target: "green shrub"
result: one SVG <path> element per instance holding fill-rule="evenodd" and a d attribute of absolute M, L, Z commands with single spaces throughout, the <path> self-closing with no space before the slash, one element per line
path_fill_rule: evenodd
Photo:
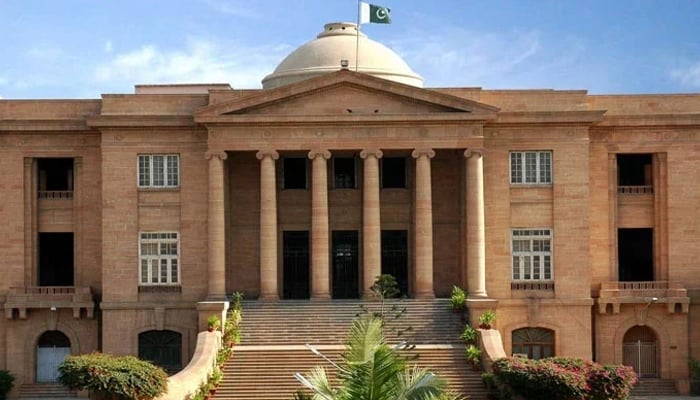
<path fill-rule="evenodd" d="M 9 371 L 5 370 L 0 370 L 0 400 L 5 400 L 8 393 L 10 392 L 14 385 L 14 377 Z"/>
<path fill-rule="evenodd" d="M 466 324 L 462 333 L 460 337 L 465 343 L 466 344 L 475 344 L 477 340 L 477 332 L 471 325 L 467 324 Z"/>
<path fill-rule="evenodd" d="M 469 344 L 465 350 L 466 357 L 468 362 L 474 367 L 481 367 L 481 357 L 482 353 L 480 349 L 472 344 Z"/>
<path fill-rule="evenodd" d="M 118 399 L 139 400 L 155 398 L 167 391 L 167 375 L 164 370 L 150 363 L 131 356 L 118 357 L 106 354 L 94 353 L 78 356 L 69 356 L 58 366 L 59 374 L 58 381 L 73 390 L 87 390 L 106 393 Z"/>
<path fill-rule="evenodd" d="M 594 362 L 568 358 L 555 358 L 539 360 L 532 360 L 517 358 L 503 358 L 493 363 L 495 381 L 501 384 L 500 391 L 504 397 L 521 396 L 527 399 L 536 399 L 545 398 L 555 400 L 581 399 L 586 400 L 622 400 L 627 398 L 632 387 L 636 382 L 636 375 L 631 367 L 616 365 L 602 365 Z"/>
<path fill-rule="evenodd" d="M 467 295 L 464 289 L 454 285 L 452 289 L 450 298 L 451 302 L 451 306 L 454 311 L 460 311 L 466 309 L 466 303 Z"/>
<path fill-rule="evenodd" d="M 488 310 L 484 312 L 479 316 L 479 327 L 482 329 L 491 329 L 491 325 L 494 320 L 495 320 L 496 316 L 495 312 L 492 310 Z"/>

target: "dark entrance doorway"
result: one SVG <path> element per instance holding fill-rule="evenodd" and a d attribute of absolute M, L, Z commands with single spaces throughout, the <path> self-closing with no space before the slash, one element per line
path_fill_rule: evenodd
<path fill-rule="evenodd" d="M 309 299 L 309 231 L 283 231 L 283 299 Z"/>
<path fill-rule="evenodd" d="M 634 326 L 627 331 L 623 338 L 623 364 L 632 367 L 640 378 L 654 378 L 658 377 L 658 340 L 654 331 L 646 326 Z"/>
<path fill-rule="evenodd" d="M 383 230 L 381 233 L 381 262 L 382 274 L 388 274 L 393 276 L 396 280 L 402 296 L 408 296 L 408 251 L 407 230 Z"/>
<path fill-rule="evenodd" d="M 39 263 L 38 280 L 39 286 L 73 286 L 74 282 L 74 260 L 73 233 L 60 232 L 58 233 L 39 233 Z"/>
<path fill-rule="evenodd" d="M 619 281 L 654 281 L 653 262 L 653 229 L 649 228 L 627 228 L 625 229 L 618 229 L 618 247 Z"/>
<path fill-rule="evenodd" d="M 332 231 L 332 267 L 333 279 L 332 298 L 359 298 L 358 245 L 358 231 Z"/>
<path fill-rule="evenodd" d="M 139 342 L 138 355 L 140 359 L 150 361 L 154 364 L 163 368 L 169 374 L 174 374 L 182 369 L 181 355 L 182 341 L 182 336 L 180 333 L 168 330 L 152 330 L 146 332 L 140 333 L 138 338 Z"/>

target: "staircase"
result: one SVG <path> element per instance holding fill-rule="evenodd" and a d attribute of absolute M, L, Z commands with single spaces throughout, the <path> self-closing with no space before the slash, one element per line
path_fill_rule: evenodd
<path fill-rule="evenodd" d="M 50 383 L 43 384 L 24 384 L 19 387 L 19 392 L 18 397 L 26 399 L 31 398 L 76 398 L 76 393 L 68 389 L 64 386 L 60 384 L 48 384 Z"/>
<path fill-rule="evenodd" d="M 674 380 L 670 379 L 646 378 L 641 378 L 636 386 L 631 390 L 631 396 L 677 396 L 678 392 L 676 388 Z"/>
<path fill-rule="evenodd" d="M 233 356 L 224 365 L 224 378 L 214 396 L 215 400 L 243 400 L 256 399 L 261 400 L 292 399 L 293 394 L 303 386 L 293 377 L 296 372 L 306 374 L 315 366 L 324 366 L 334 381 L 336 372 L 331 364 L 311 352 L 304 344 L 309 343 L 332 361 L 339 362 L 343 351 L 345 338 L 353 320 L 360 311 L 360 304 L 364 304 L 372 312 L 379 311 L 380 303 L 343 300 L 323 301 L 285 301 L 275 302 L 246 301 L 243 306 L 242 345 L 236 347 Z M 389 316 L 385 333 L 390 344 L 405 340 L 417 347 L 410 352 L 420 355 L 416 362 L 421 366 L 428 368 L 447 380 L 450 389 L 470 396 L 471 400 L 486 400 L 486 393 L 480 377 L 480 372 L 472 371 L 464 358 L 464 345 L 458 340 L 463 326 L 459 317 L 451 313 L 449 302 L 445 300 L 403 300 L 385 304 L 385 316 L 392 314 L 391 308 L 406 309 L 404 316 L 394 321 Z M 411 326 L 412 330 L 405 332 L 398 337 L 397 332 Z"/>

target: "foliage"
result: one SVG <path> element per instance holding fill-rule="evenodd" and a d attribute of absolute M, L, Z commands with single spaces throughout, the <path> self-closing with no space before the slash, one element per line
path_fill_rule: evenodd
<path fill-rule="evenodd" d="M 479 316 L 479 327 L 483 329 L 490 329 L 491 327 L 492 322 L 495 320 L 496 316 L 495 312 L 492 310 L 488 310 L 484 312 Z"/>
<path fill-rule="evenodd" d="M 700 395 L 700 361 L 691 357 L 689 360 L 690 382 L 690 391 L 692 395 Z"/>
<path fill-rule="evenodd" d="M 214 387 L 218 386 L 218 385 L 221 381 L 223 378 L 223 374 L 221 370 L 217 365 L 213 370 L 210 376 L 210 381 Z"/>
<path fill-rule="evenodd" d="M 215 315 L 211 315 L 207 320 L 207 323 L 209 328 L 215 330 L 219 328 L 220 326 L 220 322 L 219 318 Z"/>
<path fill-rule="evenodd" d="M 477 367 L 481 367 L 481 358 L 482 352 L 479 348 L 472 344 L 471 344 L 466 347 L 465 352 L 467 360 L 472 366 Z"/>
<path fill-rule="evenodd" d="M 242 309 L 242 303 L 244 296 L 242 292 L 233 292 L 232 296 L 231 305 L 231 309 L 234 310 L 241 311 Z"/>
<path fill-rule="evenodd" d="M 370 289 L 374 297 L 379 298 L 380 302 L 379 311 L 371 312 L 364 303 L 359 305 L 361 312 L 356 315 L 358 317 L 363 314 L 371 315 L 373 317 L 381 320 L 384 324 L 388 321 L 401 319 L 405 315 L 407 311 L 406 307 L 401 307 L 394 303 L 389 310 L 385 310 L 387 299 L 394 299 L 399 297 L 401 293 L 397 282 L 393 276 L 389 274 L 382 274 L 377 277 Z M 396 335 L 400 337 L 405 333 L 413 330 L 412 326 L 408 326 L 400 329 L 395 329 Z"/>
<path fill-rule="evenodd" d="M 451 302 L 451 306 L 453 310 L 460 311 L 466 309 L 466 304 L 467 294 L 465 290 L 455 285 L 454 285 L 452 289 L 450 298 Z"/>
<path fill-rule="evenodd" d="M 7 370 L 0 370 L 0 400 L 6 399 L 6 395 L 10 392 L 14 385 L 14 381 L 15 379 L 13 375 Z"/>
<path fill-rule="evenodd" d="M 622 400 L 627 398 L 632 387 L 636 382 L 636 375 L 631 367 L 616 365 L 602 365 L 594 362 L 568 358 L 554 358 L 539 360 L 533 360 L 518 358 L 504 358 L 494 362 L 493 366 L 494 372 L 493 382 L 498 385 L 503 397 L 508 398 L 515 394 L 527 399 L 536 399 L 545 398 L 555 400 L 581 399 L 586 400 Z"/>
<path fill-rule="evenodd" d="M 389 346 L 385 340 L 382 321 L 375 317 L 357 318 L 353 323 L 346 344 L 346 349 L 338 372 L 340 384 L 336 389 L 332 387 L 328 375 L 323 367 L 315 367 L 304 379 L 304 385 L 315 392 L 314 400 L 351 400 L 355 399 L 372 400 L 408 400 L 455 399 L 454 394 L 445 391 L 446 382 L 424 368 L 411 367 L 399 353 L 401 348 Z"/>
<path fill-rule="evenodd" d="M 466 324 L 463 331 L 460 336 L 460 340 L 461 338 L 465 343 L 466 344 L 476 344 L 477 338 L 477 331 L 470 324 Z"/>
<path fill-rule="evenodd" d="M 312 400 L 313 398 L 314 397 L 305 392 L 301 390 L 297 390 L 293 395 L 293 400 Z"/>
<path fill-rule="evenodd" d="M 167 375 L 164 370 L 150 363 L 131 356 L 118 357 L 106 354 L 93 353 L 83 355 L 67 357 L 58 367 L 59 373 L 58 382 L 74 390 L 87 390 L 107 393 L 113 397 L 121 399 L 131 399 L 135 400 L 156 398 L 167 390 Z"/>

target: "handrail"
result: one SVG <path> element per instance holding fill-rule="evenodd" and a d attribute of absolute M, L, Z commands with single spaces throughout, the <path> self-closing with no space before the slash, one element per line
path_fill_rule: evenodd
<path fill-rule="evenodd" d="M 619 194 L 630 194 L 634 195 L 647 194 L 653 194 L 653 185 L 622 185 L 618 186 L 617 190 Z"/>
<path fill-rule="evenodd" d="M 52 200 L 57 199 L 73 199 L 73 191 L 71 190 L 52 191 L 44 190 L 40 190 L 38 193 L 38 199 L 48 199 Z"/>
<path fill-rule="evenodd" d="M 196 347 L 192 358 L 186 367 L 176 374 L 168 378 L 167 392 L 156 399 L 159 400 L 180 400 L 191 398 L 197 391 L 202 384 L 207 382 L 216 364 L 217 353 L 222 344 L 221 332 L 217 331 L 211 332 L 203 331 L 198 334 Z"/>

